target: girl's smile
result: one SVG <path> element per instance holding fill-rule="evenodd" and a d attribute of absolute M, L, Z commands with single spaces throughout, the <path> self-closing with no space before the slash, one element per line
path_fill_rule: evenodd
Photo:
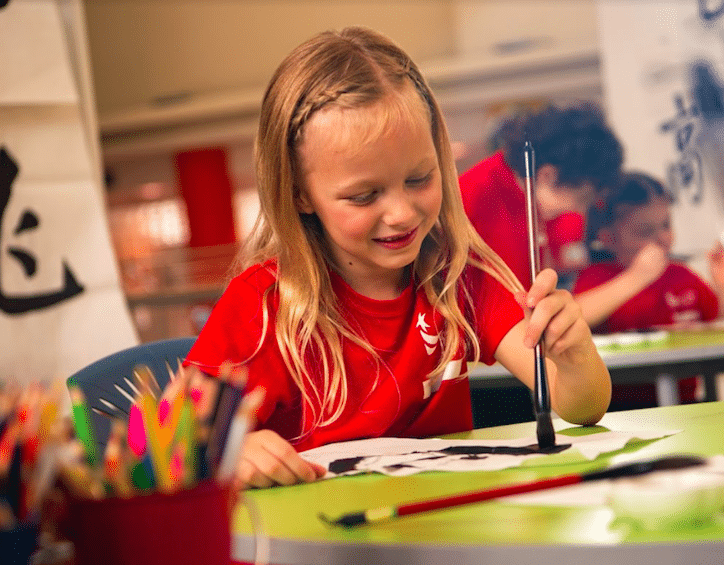
<path fill-rule="evenodd" d="M 412 243 L 417 232 L 417 227 L 409 232 L 394 236 L 383 238 L 375 238 L 374 240 L 378 242 L 381 245 L 389 249 L 400 249 Z"/>

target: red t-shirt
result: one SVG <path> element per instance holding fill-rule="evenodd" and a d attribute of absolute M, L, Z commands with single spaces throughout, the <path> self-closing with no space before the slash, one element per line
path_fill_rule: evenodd
<path fill-rule="evenodd" d="M 517 181 L 514 172 L 505 161 L 503 153 L 499 151 L 476 165 L 460 176 L 459 183 L 465 210 L 468 217 L 478 233 L 489 246 L 506 262 L 525 288 L 530 288 L 530 267 L 526 216 L 525 195 Z M 543 226 L 550 243 L 556 244 L 549 251 L 555 260 L 564 246 L 580 243 L 580 247 L 585 250 L 583 239 L 585 231 L 585 218 L 570 212 L 548 222 Z M 541 266 L 547 266 L 545 243 L 540 250 Z M 572 225 L 561 228 L 570 219 L 574 220 Z"/>
<path fill-rule="evenodd" d="M 418 437 L 465 431 L 473 428 L 468 380 L 453 378 L 466 371 L 466 359 L 451 363 L 442 378 L 434 382 L 426 377 L 437 364 L 441 349 L 437 335 L 444 319 L 430 305 L 423 291 L 411 284 L 394 300 L 379 301 L 357 294 L 337 274 L 331 273 L 334 292 L 345 307 L 343 314 L 350 325 L 372 344 L 379 356 L 375 357 L 358 345 L 345 340 L 343 346 L 348 386 L 348 399 L 342 415 L 333 424 L 310 430 L 301 430 L 302 409 L 301 395 L 285 365 L 273 331 L 280 296 L 274 289 L 275 265 L 253 266 L 232 280 L 213 310 L 209 319 L 187 357 L 187 362 L 215 376 L 222 361 L 248 362 L 250 389 L 261 385 L 267 392 L 258 414 L 259 427 L 271 429 L 292 442 L 299 451 L 337 441 L 382 436 Z M 491 364 L 500 339 L 522 318 L 522 312 L 510 293 L 490 276 L 470 267 L 465 278 L 476 311 L 474 326 L 479 337 L 482 361 Z M 264 296 L 269 289 L 267 312 L 270 329 L 259 351 L 254 355 L 262 332 Z M 308 357 L 307 362 L 314 380 L 323 378 L 320 364 Z"/>
<path fill-rule="evenodd" d="M 624 304 L 603 323 L 593 330 L 598 333 L 612 333 L 682 322 L 714 320 L 718 314 L 718 298 L 709 285 L 688 268 L 680 264 L 671 263 L 660 278 Z M 582 271 L 574 285 L 573 294 L 581 293 L 601 285 L 620 274 L 624 269 L 620 264 L 612 262 L 593 264 Z"/>

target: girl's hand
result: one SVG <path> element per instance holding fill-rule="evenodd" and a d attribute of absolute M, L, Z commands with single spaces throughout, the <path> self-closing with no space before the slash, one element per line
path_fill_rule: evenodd
<path fill-rule="evenodd" d="M 296 451 L 292 445 L 272 430 L 260 430 L 246 435 L 242 455 L 237 467 L 236 484 L 237 488 L 247 488 L 251 487 L 264 488 L 273 486 L 312 482 L 326 474 L 327 469 L 317 464 L 305 461 Z"/>
<path fill-rule="evenodd" d="M 583 319 L 580 308 L 568 291 L 556 288 L 558 277 L 553 269 L 545 269 L 538 274 L 528 293 L 520 292 L 516 294 L 516 299 L 526 313 L 527 325 L 523 342 L 526 347 L 533 348 L 543 335 L 546 355 L 557 364 L 574 364 L 585 361 L 590 356 L 592 344 L 590 328 Z"/>

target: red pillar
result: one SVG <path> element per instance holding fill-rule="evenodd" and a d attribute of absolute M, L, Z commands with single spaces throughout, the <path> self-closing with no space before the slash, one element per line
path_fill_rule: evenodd
<path fill-rule="evenodd" d="M 222 148 L 204 148 L 177 153 L 175 157 L 175 162 L 181 194 L 186 204 L 190 230 L 190 247 L 198 247 L 228 244 L 236 242 L 233 200 L 233 191 L 227 168 L 226 151 Z"/>

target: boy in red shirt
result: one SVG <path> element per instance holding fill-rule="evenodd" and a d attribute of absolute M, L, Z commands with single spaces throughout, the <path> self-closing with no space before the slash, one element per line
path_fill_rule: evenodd
<path fill-rule="evenodd" d="M 709 265 L 713 288 L 683 264 L 672 262 L 669 257 L 673 239 L 670 217 L 670 209 L 673 199 L 662 184 L 650 176 L 640 173 L 622 174 L 618 185 L 606 207 L 603 226 L 599 229 L 598 238 L 615 257 L 612 261 L 593 264 L 580 273 L 573 290 L 576 300 L 581 307 L 584 318 L 596 333 L 612 333 L 675 324 L 689 324 L 695 322 L 712 320 L 721 315 L 724 304 L 724 248 L 718 242 L 709 253 Z M 692 393 L 686 394 L 687 382 L 681 381 L 682 400 L 691 400 Z M 642 390 L 639 396 L 645 397 L 646 393 Z"/>
<path fill-rule="evenodd" d="M 504 260 L 526 288 L 530 285 L 530 263 L 528 254 L 524 189 L 525 167 L 523 159 L 523 147 L 526 139 L 530 141 L 535 151 L 535 174 L 539 224 L 541 228 L 541 264 L 555 269 L 560 276 L 579 271 L 587 264 L 588 256 L 584 240 L 585 222 L 588 210 L 601 196 L 619 172 L 623 157 L 623 148 L 598 108 L 589 103 L 565 108 L 550 106 L 537 113 L 514 118 L 505 123 L 499 134 L 502 149 L 461 175 L 459 181 L 466 213 L 483 240 Z"/>

